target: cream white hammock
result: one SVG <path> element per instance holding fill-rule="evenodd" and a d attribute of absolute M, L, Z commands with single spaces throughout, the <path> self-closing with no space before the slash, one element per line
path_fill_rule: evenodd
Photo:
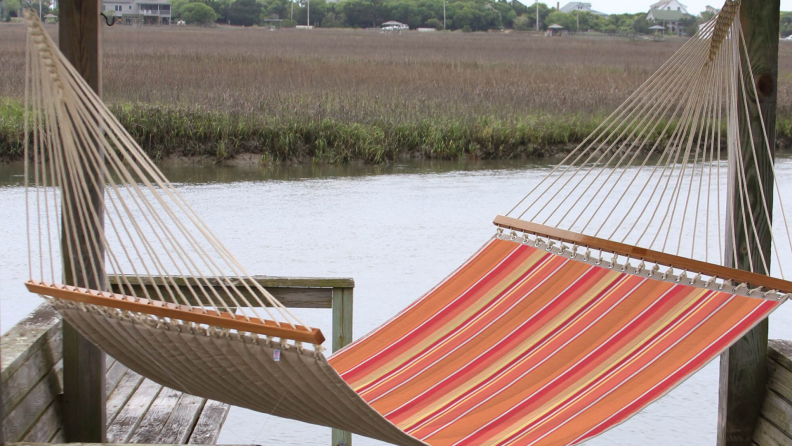
<path fill-rule="evenodd" d="M 771 185 L 772 178 L 746 177 L 746 164 L 766 159 L 770 144 L 751 146 L 751 157 L 742 158 L 737 116 L 755 105 L 756 92 L 738 86 L 753 85 L 738 16 L 739 3 L 728 1 L 721 13 L 690 40 L 506 216 L 496 218 L 498 233 L 464 265 L 392 320 L 329 359 L 323 355 L 321 331 L 306 326 L 253 279 L 172 186 L 57 49 L 34 14 L 27 14 L 28 36 L 26 91 L 26 165 L 31 291 L 47 298 L 69 322 L 105 351 L 142 375 L 181 391 L 280 416 L 338 428 L 401 445 L 573 444 L 595 436 L 632 416 L 711 360 L 781 304 L 792 290 L 779 262 L 780 279 L 767 276 L 770 260 L 792 245 L 788 232 L 773 232 L 770 206 L 763 201 L 751 220 L 736 217 L 746 213 L 725 203 L 726 172 L 739 186 L 739 207 L 750 207 L 749 188 Z M 742 259 L 722 259 L 721 240 L 747 242 L 751 272 L 727 268 Z M 107 293 L 109 276 L 114 276 L 120 294 Z M 760 244 L 762 231 L 771 231 L 773 246 Z M 145 280 L 156 286 L 136 287 Z"/>

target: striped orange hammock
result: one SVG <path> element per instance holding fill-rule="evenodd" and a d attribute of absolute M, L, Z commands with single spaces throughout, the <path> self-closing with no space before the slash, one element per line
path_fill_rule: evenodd
<path fill-rule="evenodd" d="M 322 354 L 322 333 L 303 324 L 253 279 L 177 192 L 61 54 L 33 14 L 29 14 L 26 95 L 26 178 L 29 208 L 30 290 L 47 298 L 71 324 L 110 355 L 142 375 L 180 391 L 279 416 L 337 428 L 400 445 L 567 445 L 587 440 L 628 419 L 716 357 L 787 299 L 792 283 L 769 276 L 769 263 L 786 244 L 777 242 L 767 201 L 754 206 L 747 195 L 756 188 L 771 198 L 774 169 L 765 127 L 752 129 L 766 138 L 743 148 L 737 123 L 739 114 L 758 106 L 738 13 L 740 3 L 728 1 L 720 14 L 710 21 L 507 215 L 496 218 L 497 234 L 445 280 L 384 325 L 328 359 Z M 751 167 L 769 156 L 772 176 L 764 179 Z M 750 248 L 745 252 L 724 257 L 738 242 Z M 108 277 L 115 277 L 120 293 L 108 293 Z M 770 230 L 772 247 L 758 242 Z M 157 287 L 137 287 L 144 276 Z M 733 265 L 750 265 L 751 272 L 732 269 Z"/>

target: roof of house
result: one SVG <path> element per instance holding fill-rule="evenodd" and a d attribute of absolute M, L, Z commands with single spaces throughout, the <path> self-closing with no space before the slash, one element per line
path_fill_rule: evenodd
<path fill-rule="evenodd" d="M 672 10 L 661 10 L 652 8 L 647 16 L 647 19 L 662 20 L 673 21 L 677 21 L 683 18 L 685 14 L 680 11 Z"/>
<path fill-rule="evenodd" d="M 597 11 L 591 9 L 592 5 L 591 3 L 583 2 L 571 2 L 560 8 L 560 12 L 567 13 L 574 12 L 572 11 L 579 10 L 589 12 L 596 15 L 607 16 L 607 14 Z"/>
<path fill-rule="evenodd" d="M 663 6 L 675 0 L 661 0 L 656 3 L 651 5 L 649 9 L 659 9 Z M 686 10 L 687 6 L 682 3 L 678 1 L 677 2 L 680 7 L 681 7 Z"/>
<path fill-rule="evenodd" d="M 383 25 L 381 26 L 402 26 L 405 25 L 401 23 L 396 21 L 389 21 L 381 24 Z"/>
<path fill-rule="evenodd" d="M 591 3 L 577 2 L 571 2 L 562 7 L 559 12 L 568 13 L 576 9 L 587 10 L 591 9 Z"/>
<path fill-rule="evenodd" d="M 549 26 L 548 25 L 548 29 L 563 29 L 563 26 L 562 26 L 558 24 L 554 24 Z"/>

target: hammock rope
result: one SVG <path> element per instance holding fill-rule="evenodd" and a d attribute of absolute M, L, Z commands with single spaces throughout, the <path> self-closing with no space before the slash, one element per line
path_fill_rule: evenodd
<path fill-rule="evenodd" d="M 143 151 L 59 51 L 34 14 L 27 10 L 28 42 L 25 108 L 25 165 L 29 290 L 45 297 L 82 334 L 137 373 L 178 390 L 265 413 L 333 427 L 404 446 L 569 445 L 597 436 L 631 417 L 711 361 L 788 299 L 792 284 L 785 280 L 779 247 L 792 242 L 780 190 L 768 191 L 765 183 L 778 178 L 764 121 L 741 136 L 739 115 L 760 104 L 739 17 L 740 1 L 727 0 L 723 9 L 537 184 L 504 216 L 496 217 L 496 235 L 442 282 L 389 321 L 327 359 L 323 354 L 321 332 L 304 324 L 253 279 Z M 736 246 L 739 237 L 747 243 L 750 271 L 732 269 L 739 261 L 734 249 L 727 259 L 724 245 Z M 763 135 L 770 173 L 745 174 L 764 154 L 753 139 Z M 766 198 L 775 196 L 785 230 L 773 231 L 771 207 Z M 752 207 L 750 192 L 758 187 L 762 202 Z M 109 277 L 115 277 L 118 294 L 107 292 Z M 762 246 L 760 233 L 769 231 L 771 246 Z M 773 260 L 782 278 L 769 276 Z M 743 150 L 742 136 L 750 137 L 751 150 Z"/>

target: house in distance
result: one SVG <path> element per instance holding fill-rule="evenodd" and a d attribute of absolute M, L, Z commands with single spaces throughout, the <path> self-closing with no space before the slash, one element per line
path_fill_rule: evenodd
<path fill-rule="evenodd" d="M 687 7 L 676 0 L 663 0 L 651 5 L 646 20 L 663 26 L 667 30 L 674 34 L 680 34 L 683 28 L 680 23 L 683 18 L 688 15 Z"/>
<path fill-rule="evenodd" d="M 169 25 L 171 22 L 171 5 L 169 1 L 165 0 L 108 0 L 104 2 L 104 8 L 105 12 L 111 12 L 122 24 L 140 24 Z"/>

